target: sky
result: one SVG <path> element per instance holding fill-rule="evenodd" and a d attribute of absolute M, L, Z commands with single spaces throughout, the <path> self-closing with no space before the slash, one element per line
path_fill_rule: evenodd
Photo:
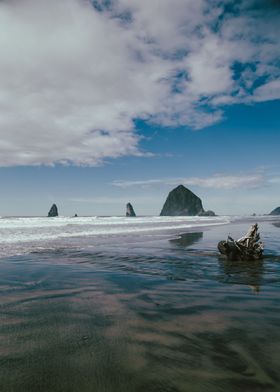
<path fill-rule="evenodd" d="M 0 0 L 0 215 L 46 215 L 52 203 L 57 203 L 61 215 L 124 215 L 126 202 L 131 202 L 138 215 L 158 215 L 169 191 L 182 183 L 201 198 L 205 209 L 212 209 L 218 214 L 237 214 L 268 213 L 280 204 L 280 117 L 280 0 L 47 0 Z"/>

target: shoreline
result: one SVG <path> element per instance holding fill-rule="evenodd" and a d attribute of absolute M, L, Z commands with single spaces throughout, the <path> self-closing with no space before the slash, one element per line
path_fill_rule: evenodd
<path fill-rule="evenodd" d="M 260 262 L 232 263 L 221 259 L 216 248 L 217 238 L 226 237 L 229 229 L 233 236 L 247 230 L 248 221 L 231 225 L 192 229 L 178 238 L 154 238 L 149 241 L 106 244 L 87 249 L 72 249 L 67 247 L 2 259 L 0 263 L 1 318 L 0 329 L 0 392 L 59 392 L 64 391 L 97 392 L 160 392 L 164 391 L 189 392 L 215 392 L 225 390 L 235 392 L 241 387 L 247 390 L 266 389 L 276 392 L 280 382 L 277 346 L 280 342 L 280 263 L 271 256 L 280 254 L 278 239 L 280 228 L 266 221 L 260 224 L 261 235 L 267 244 L 268 256 Z"/>
<path fill-rule="evenodd" d="M 206 218 L 188 217 L 148 218 L 150 219 L 135 218 L 121 218 L 121 221 L 116 217 L 105 219 L 105 224 L 102 219 L 97 222 L 86 219 L 86 220 L 75 218 L 75 224 L 71 224 L 71 220 L 67 219 L 61 223 L 61 220 L 55 220 L 54 227 L 52 221 L 50 222 L 49 218 L 40 219 L 30 225 L 28 221 L 10 223 L 6 226 L 0 225 L 0 235 L 2 232 L 2 241 L 0 244 L 2 254 L 0 258 L 40 251 L 64 248 L 75 249 L 85 249 L 88 247 L 98 247 L 102 245 L 110 247 L 114 245 L 125 244 L 129 244 L 141 242 L 151 242 L 161 239 L 165 240 L 175 238 L 182 234 L 190 232 L 210 230 L 216 227 L 224 227 L 224 236 L 222 232 L 220 240 L 226 238 L 231 226 L 235 227 L 239 224 L 245 224 L 250 225 L 257 222 L 261 225 L 267 222 L 279 222 L 280 218 L 267 216 L 256 219 L 258 217 L 233 217 L 231 221 L 226 217 Z M 239 233 L 237 238 L 245 234 Z"/>

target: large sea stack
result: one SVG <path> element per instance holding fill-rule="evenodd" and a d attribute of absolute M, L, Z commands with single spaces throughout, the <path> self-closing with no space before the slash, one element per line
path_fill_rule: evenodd
<path fill-rule="evenodd" d="M 136 215 L 132 205 L 130 204 L 132 203 L 127 203 L 126 208 L 126 217 L 136 217 Z"/>
<path fill-rule="evenodd" d="M 206 215 L 207 213 L 203 208 L 201 199 L 191 191 L 182 185 L 179 186 L 172 190 L 169 194 L 165 202 L 161 212 L 159 216 L 189 216 L 202 215 Z"/>
<path fill-rule="evenodd" d="M 271 211 L 269 215 L 280 215 L 280 207 L 275 208 L 273 211 Z"/>
<path fill-rule="evenodd" d="M 56 204 L 53 204 L 49 212 L 48 213 L 48 217 L 57 217 L 58 215 L 58 210 Z"/>

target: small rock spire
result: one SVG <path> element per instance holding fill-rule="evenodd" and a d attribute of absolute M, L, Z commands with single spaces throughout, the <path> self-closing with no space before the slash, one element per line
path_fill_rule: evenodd
<path fill-rule="evenodd" d="M 132 203 L 127 203 L 126 208 L 126 217 L 136 217 L 136 215 L 132 205 L 130 204 Z"/>
<path fill-rule="evenodd" d="M 53 204 L 51 208 L 48 213 L 48 217 L 57 217 L 58 215 L 58 209 L 56 205 L 57 204 Z"/>

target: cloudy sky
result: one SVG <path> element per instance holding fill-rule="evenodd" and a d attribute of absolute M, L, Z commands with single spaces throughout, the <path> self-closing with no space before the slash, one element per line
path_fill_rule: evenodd
<path fill-rule="evenodd" d="M 218 214 L 239 213 L 266 213 L 280 205 L 280 123 L 279 119 L 280 103 L 280 2 L 275 0 L 43 0 L 0 0 L 0 215 L 45 215 L 51 203 L 56 201 L 62 214 L 124 214 L 124 203 L 131 200 L 138 214 L 158 214 L 169 190 L 181 182 L 203 198 L 205 208 L 215 210 Z"/>

